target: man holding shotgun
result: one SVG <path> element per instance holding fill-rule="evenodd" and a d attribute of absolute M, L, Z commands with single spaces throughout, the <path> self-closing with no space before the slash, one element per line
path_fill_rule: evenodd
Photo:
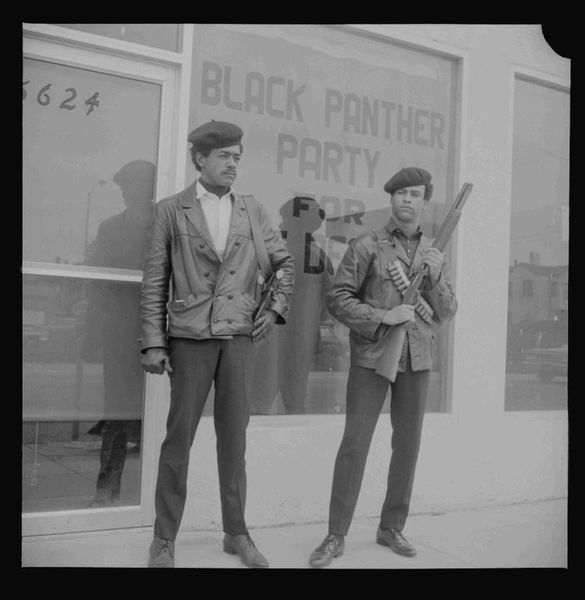
<path fill-rule="evenodd" d="M 448 276 L 443 249 L 456 221 L 452 217 L 447 235 L 439 233 L 441 244 L 434 243 L 421 233 L 420 222 L 432 194 L 431 174 L 422 168 L 410 167 L 399 170 L 383 188 L 390 196 L 392 215 L 385 227 L 364 233 L 352 241 L 340 264 L 327 297 L 329 312 L 350 328 L 351 365 L 348 373 L 345 430 L 335 463 L 329 513 L 328 535 L 309 558 L 311 567 L 324 567 L 343 553 L 345 540 L 357 502 L 372 436 L 389 387 L 391 392 L 390 414 L 392 427 L 391 456 L 386 494 L 375 541 L 402 556 L 413 557 L 417 552 L 402 534 L 408 513 L 420 441 L 437 327 L 453 317 L 458 306 Z M 415 281 L 420 291 L 408 287 Z"/>

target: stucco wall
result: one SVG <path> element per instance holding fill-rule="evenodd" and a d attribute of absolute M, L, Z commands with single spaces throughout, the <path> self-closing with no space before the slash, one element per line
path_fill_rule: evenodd
<path fill-rule="evenodd" d="M 551 412 L 546 414 L 525 414 L 509 415 L 482 423 L 466 423 L 449 415 L 427 415 L 411 507 L 411 513 L 445 512 L 460 508 L 469 508 L 567 496 L 567 442 L 565 413 Z M 320 415 L 316 416 L 275 416 L 253 417 L 249 429 L 247 457 L 248 495 L 246 514 L 249 526 L 253 527 L 327 520 L 334 459 L 343 431 L 343 415 Z M 182 529 L 221 529 L 215 443 L 212 420 L 208 418 L 202 420 L 193 448 L 190 469 L 188 495 Z M 390 427 L 389 414 L 381 415 L 373 440 L 355 516 L 378 516 L 383 501 L 389 460 Z"/>

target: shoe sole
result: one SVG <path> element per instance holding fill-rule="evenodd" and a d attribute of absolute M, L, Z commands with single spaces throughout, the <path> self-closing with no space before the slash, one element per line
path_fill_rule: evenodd
<path fill-rule="evenodd" d="M 148 568 L 175 568 L 174 561 L 170 564 L 161 564 L 156 562 L 151 559 L 148 563 Z"/>

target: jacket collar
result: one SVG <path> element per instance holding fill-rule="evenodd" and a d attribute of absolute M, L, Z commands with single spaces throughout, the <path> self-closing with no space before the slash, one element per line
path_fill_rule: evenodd
<path fill-rule="evenodd" d="M 228 236 L 226 241 L 226 245 L 224 253 L 224 258 L 227 257 L 238 232 L 239 232 L 243 229 L 242 222 L 248 219 L 243 199 L 239 194 L 232 192 L 232 209 L 230 225 Z"/>
<path fill-rule="evenodd" d="M 196 201 L 197 197 L 197 181 L 195 181 L 178 195 L 178 203 L 184 209 L 186 217 L 193 226 L 205 240 L 211 248 L 215 249 L 200 202 Z M 232 212 L 229 231 L 224 254 L 224 260 L 227 255 L 237 232 L 241 226 L 242 219 L 247 217 L 243 200 L 240 195 L 235 193 L 232 188 L 231 193 L 232 199 Z"/>
<path fill-rule="evenodd" d="M 206 189 L 201 183 L 199 179 L 195 181 L 195 196 L 198 201 L 205 195 L 207 194 L 214 195 Z M 235 196 L 235 193 L 233 187 L 230 187 L 227 195 L 231 195 L 232 203 Z"/>
<path fill-rule="evenodd" d="M 178 194 L 178 203 L 184 210 L 186 218 L 211 248 L 215 249 L 200 202 L 196 201 L 196 188 L 197 182 L 195 181 L 181 192 Z"/>
<path fill-rule="evenodd" d="M 405 239 L 408 237 L 392 217 L 391 217 L 386 225 L 386 229 L 391 237 L 394 236 L 402 237 Z M 420 241 L 423 234 L 419 224 L 415 233 L 412 237 Z"/>
<path fill-rule="evenodd" d="M 428 247 L 427 239 L 424 235 L 419 225 L 413 237 L 419 242 L 412 260 L 408 257 L 402 245 L 398 240 L 394 241 L 394 238 L 400 238 L 407 239 L 406 235 L 393 218 L 391 217 L 385 227 L 391 241 L 393 241 L 393 249 L 397 258 L 401 260 L 409 269 L 409 275 L 415 272 L 421 265 L 420 251 Z"/>

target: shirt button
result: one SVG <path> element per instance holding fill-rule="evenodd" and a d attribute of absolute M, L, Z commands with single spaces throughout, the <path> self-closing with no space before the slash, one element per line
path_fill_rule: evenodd
<path fill-rule="evenodd" d="M 231 299 L 229 300 L 233 299 L 233 295 L 229 294 L 231 295 L 228 295 L 228 299 Z"/>
<path fill-rule="evenodd" d="M 204 277 L 207 277 L 205 278 L 209 277 L 210 273 L 209 275 L 209 272 L 205 272 L 204 275 Z"/>
<path fill-rule="evenodd" d="M 230 270 L 230 274 L 232 274 L 232 275 L 236 273 L 236 271 L 234 270 Z"/>
<path fill-rule="evenodd" d="M 200 243 L 199 246 L 200 249 L 203 249 L 205 247 L 203 243 Z"/>
<path fill-rule="evenodd" d="M 214 318 L 214 323 L 218 323 L 219 321 L 220 320 L 216 318 L 215 320 Z"/>
<path fill-rule="evenodd" d="M 240 244 L 239 240 L 238 242 L 235 242 L 235 246 L 239 246 Z"/>

